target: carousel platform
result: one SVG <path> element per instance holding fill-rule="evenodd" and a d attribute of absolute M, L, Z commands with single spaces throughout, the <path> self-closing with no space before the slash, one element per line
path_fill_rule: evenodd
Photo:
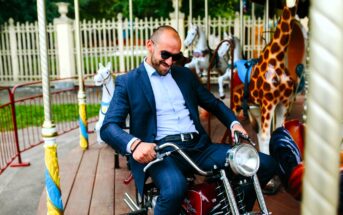
<path fill-rule="evenodd" d="M 135 189 L 133 181 L 126 185 L 123 180 L 127 179 L 130 173 L 127 168 L 126 159 L 119 155 L 119 162 L 115 164 L 114 152 L 108 145 L 99 145 L 95 143 L 95 134 L 90 134 L 90 146 L 88 151 L 82 151 L 78 146 L 70 151 L 69 155 L 60 160 L 60 171 L 62 196 L 65 209 L 64 214 L 80 215 L 89 214 L 101 214 L 105 215 L 110 214 L 124 214 L 129 212 L 130 210 L 124 202 L 124 193 L 127 192 L 133 197 L 135 196 Z M 300 214 L 300 202 L 295 200 L 282 186 L 277 193 L 273 195 L 265 195 L 267 205 L 269 210 L 276 215 L 295 215 Z M 210 117 L 211 127 L 211 136 L 214 142 L 220 142 L 225 132 L 225 128 L 215 117 Z M 303 110 L 303 99 L 301 96 L 294 104 L 292 112 L 289 117 L 292 119 L 300 117 Z M 46 201 L 46 192 L 43 190 L 39 203 L 37 211 L 37 215 L 47 214 Z M 257 138 L 248 124 L 241 122 L 245 127 L 253 138 Z M 204 127 L 208 128 L 208 120 L 204 118 L 203 123 Z"/>

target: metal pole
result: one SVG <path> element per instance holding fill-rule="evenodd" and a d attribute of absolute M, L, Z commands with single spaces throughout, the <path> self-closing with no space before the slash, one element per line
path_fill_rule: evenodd
<path fill-rule="evenodd" d="M 133 69 L 134 65 L 134 56 L 133 39 L 134 38 L 133 31 L 133 17 L 132 4 L 132 0 L 129 0 L 129 11 L 130 27 L 130 40 L 131 56 L 131 69 Z"/>
<path fill-rule="evenodd" d="M 82 61 L 81 45 L 80 36 L 80 29 L 79 8 L 79 2 L 78 0 L 74 0 L 75 16 L 75 34 L 77 61 L 77 65 L 79 84 L 78 98 L 79 102 L 79 116 L 80 138 L 80 145 L 83 150 L 86 150 L 88 147 L 88 126 L 87 122 L 86 103 L 86 95 L 84 91 L 83 79 L 83 75 L 84 71 Z"/>
<path fill-rule="evenodd" d="M 245 43 L 244 34 L 243 36 L 244 30 L 243 32 L 244 24 L 244 20 L 243 5 L 243 0 L 241 0 L 240 3 L 240 33 L 239 37 L 241 38 L 241 44 L 242 48 L 244 47 L 243 44 Z"/>
<path fill-rule="evenodd" d="M 209 34 L 209 33 L 208 24 L 209 26 L 208 21 L 208 0 L 205 0 L 205 30 L 206 38 L 208 38 Z"/>
<path fill-rule="evenodd" d="M 59 168 L 57 154 L 57 143 L 56 145 L 57 130 L 55 126 L 51 120 L 51 115 L 50 88 L 48 68 L 47 51 L 46 28 L 45 0 L 37 0 L 37 9 L 38 19 L 39 35 L 40 67 L 42 74 L 43 103 L 44 107 L 44 122 L 42 126 L 42 136 L 44 141 L 45 157 L 45 164 L 46 168 L 45 173 L 45 177 L 47 197 L 47 214 L 63 214 L 64 209 L 62 200 L 61 195 L 60 185 Z"/>
<path fill-rule="evenodd" d="M 341 11 L 343 4 L 342 0 L 331 0 L 330 2 L 319 0 L 311 1 L 310 14 L 310 31 L 310 64 L 308 106 L 306 128 L 305 166 L 301 214 L 307 215 L 332 214 L 338 214 L 337 210 L 339 193 L 342 191 L 339 185 L 340 165 L 340 147 L 342 139 L 343 111 L 343 99 L 342 95 L 343 91 L 343 77 L 342 73 L 343 65 L 343 49 L 341 48 L 343 44 L 343 14 Z"/>
<path fill-rule="evenodd" d="M 179 0 L 176 0 L 175 16 L 176 20 L 176 29 L 179 33 Z"/>
<path fill-rule="evenodd" d="M 265 32 L 266 44 L 268 44 L 270 40 L 269 22 L 269 0 L 266 0 L 265 7 Z"/>
<path fill-rule="evenodd" d="M 189 27 L 192 22 L 192 17 L 193 19 L 192 14 L 192 0 L 189 0 L 189 25 L 188 25 Z"/>

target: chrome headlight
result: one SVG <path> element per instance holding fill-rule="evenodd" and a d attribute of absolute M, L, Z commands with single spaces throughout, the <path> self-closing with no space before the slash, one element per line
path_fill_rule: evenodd
<path fill-rule="evenodd" d="M 242 144 L 234 146 L 230 151 L 229 149 L 228 156 L 229 163 L 231 168 L 235 174 L 239 174 L 244 176 L 249 177 L 255 174 L 257 171 L 259 167 L 260 163 L 260 161 L 258 153 L 254 147 L 248 144 Z"/>

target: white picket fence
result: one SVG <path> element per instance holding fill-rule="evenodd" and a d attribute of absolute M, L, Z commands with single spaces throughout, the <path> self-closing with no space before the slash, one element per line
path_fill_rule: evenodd
<path fill-rule="evenodd" d="M 101 20 L 83 21 L 80 23 L 82 44 L 82 51 L 84 70 L 84 75 L 93 74 L 97 71 L 99 62 L 105 63 L 111 60 L 114 73 L 124 73 L 139 65 L 146 54 L 145 47 L 145 40 L 148 39 L 155 28 L 161 25 L 172 25 L 174 20 L 168 19 L 154 19 L 150 18 L 140 19 L 135 19 L 132 24 L 133 25 L 132 36 L 130 32 L 131 24 L 128 19 L 124 19 L 119 13 L 117 19 L 107 20 Z M 9 22 L 0 27 L 0 81 L 2 85 L 11 85 L 14 83 L 32 81 L 41 79 L 39 64 L 38 23 L 14 23 L 12 19 Z M 73 27 L 73 19 L 65 23 L 71 25 L 71 32 L 56 33 L 56 24 L 51 23 L 47 25 L 47 37 L 50 78 L 58 78 L 64 76 L 63 72 L 66 66 L 62 61 L 64 56 L 61 44 L 57 42 L 59 35 L 71 33 L 74 36 Z M 244 18 L 243 50 L 247 57 L 257 57 L 259 53 L 265 45 L 263 38 L 263 27 L 264 21 L 260 19 L 253 20 L 250 16 Z M 240 31 L 239 17 L 231 19 L 210 17 L 208 22 L 209 42 L 212 49 L 215 49 L 218 43 L 223 40 L 224 32 L 229 33 L 235 33 Z M 183 40 L 186 35 L 189 23 L 187 19 L 179 21 L 179 32 Z M 192 23 L 200 26 L 205 27 L 205 21 L 199 17 L 192 20 Z M 75 47 L 73 47 L 71 56 L 76 56 Z M 192 50 L 183 50 L 186 55 Z M 75 63 L 70 66 L 75 67 Z M 78 75 L 73 73 L 69 75 Z M 72 68 L 75 72 L 76 68 Z"/>

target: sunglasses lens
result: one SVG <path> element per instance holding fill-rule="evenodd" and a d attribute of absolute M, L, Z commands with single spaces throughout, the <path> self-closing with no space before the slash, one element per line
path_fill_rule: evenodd
<path fill-rule="evenodd" d="M 165 60 L 171 57 L 172 55 L 172 54 L 166 51 L 161 51 L 161 58 Z"/>
<path fill-rule="evenodd" d="M 165 60 L 171 57 L 172 57 L 172 60 L 175 61 L 180 60 L 182 56 L 182 53 L 181 52 L 177 54 L 171 54 L 170 52 L 166 51 L 161 51 L 161 58 Z"/>
<path fill-rule="evenodd" d="M 181 52 L 178 54 L 176 54 L 172 56 L 172 60 L 175 61 L 177 61 L 181 59 L 182 57 L 182 53 Z"/>

